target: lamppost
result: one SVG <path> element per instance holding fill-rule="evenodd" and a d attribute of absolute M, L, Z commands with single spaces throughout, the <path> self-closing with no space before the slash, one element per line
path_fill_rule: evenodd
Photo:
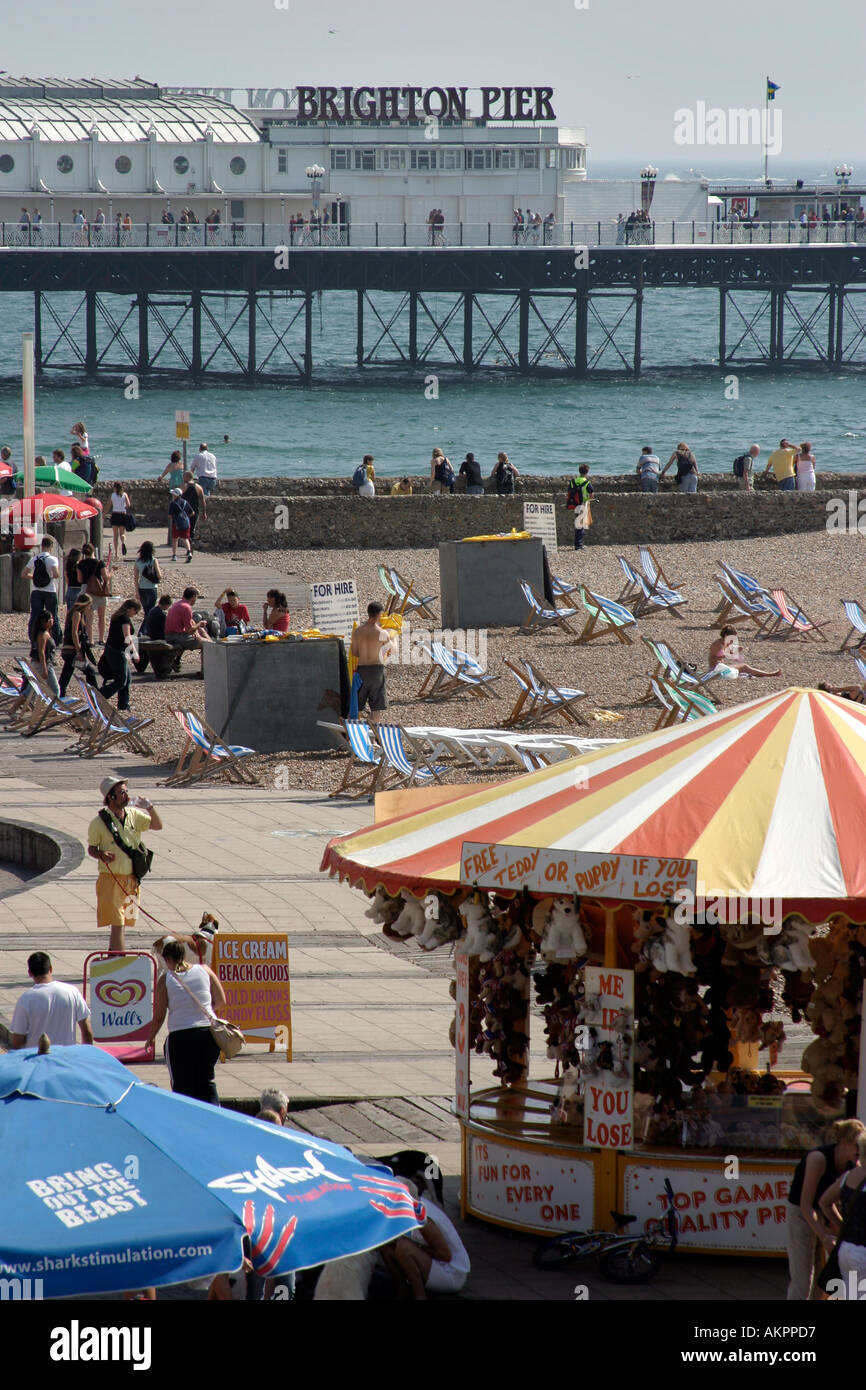
<path fill-rule="evenodd" d="M 644 214 L 648 217 L 653 197 L 655 181 L 658 177 L 659 169 L 647 163 L 640 171 L 641 187 L 641 207 Z"/>
<path fill-rule="evenodd" d="M 323 167 L 316 164 L 312 164 L 306 168 L 305 172 L 307 177 L 310 181 L 313 206 L 312 222 L 315 227 L 320 227 L 319 212 L 319 207 L 321 188 L 321 181 L 324 177 L 325 171 Z"/>
<path fill-rule="evenodd" d="M 838 191 L 837 196 L 837 218 L 841 218 L 841 191 L 847 189 L 850 180 L 854 172 L 853 167 L 845 163 L 841 163 L 835 167 L 835 173 Z"/>

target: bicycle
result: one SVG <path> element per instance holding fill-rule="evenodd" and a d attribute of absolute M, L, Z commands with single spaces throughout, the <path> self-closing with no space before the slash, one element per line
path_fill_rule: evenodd
<path fill-rule="evenodd" d="M 677 1243 L 677 1221 L 674 1194 L 670 1181 L 666 1178 L 664 1185 L 667 1201 L 663 1215 L 650 1223 L 650 1228 L 639 1235 L 629 1235 L 625 1228 L 638 1219 L 634 1216 L 611 1211 L 616 1230 L 573 1231 L 561 1234 L 539 1246 L 533 1253 L 533 1262 L 538 1269 L 549 1270 L 561 1268 L 575 1260 L 593 1257 L 601 1273 L 612 1282 L 622 1284 L 638 1284 L 652 1279 L 661 1267 L 663 1251 L 673 1252 Z"/>

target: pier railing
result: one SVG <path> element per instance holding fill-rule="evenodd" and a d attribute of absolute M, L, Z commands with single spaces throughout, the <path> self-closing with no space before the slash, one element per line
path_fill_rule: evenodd
<path fill-rule="evenodd" d="M 429 223 L 383 222 L 319 225 L 308 223 L 292 227 L 280 222 L 243 222 L 212 224 L 148 223 L 96 224 L 0 222 L 0 246 L 7 248 L 95 250 L 106 249 L 187 249 L 343 247 L 419 248 L 430 247 L 513 247 L 531 249 L 553 247 L 585 246 L 589 248 L 689 245 L 822 244 L 866 244 L 866 221 L 829 221 L 805 227 L 796 221 L 732 222 L 688 220 L 629 224 L 605 220 L 588 223 L 573 221 L 535 229 L 491 222 L 450 222 L 433 228 Z"/>

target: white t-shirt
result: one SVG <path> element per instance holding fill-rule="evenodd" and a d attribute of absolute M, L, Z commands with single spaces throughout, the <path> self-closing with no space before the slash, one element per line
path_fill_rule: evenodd
<path fill-rule="evenodd" d="M 641 454 L 639 462 L 641 476 L 648 476 L 659 474 L 660 464 L 658 457 L 651 454 Z"/>
<path fill-rule="evenodd" d="M 217 462 L 215 456 L 209 451 L 204 451 L 196 454 L 192 462 L 192 470 L 196 476 L 200 476 L 217 478 Z"/>
<path fill-rule="evenodd" d="M 210 989 L 211 981 L 205 969 L 200 965 L 193 965 L 179 976 L 166 968 L 165 977 L 169 1008 L 168 1017 L 168 1029 L 170 1033 L 189 1028 L 210 1026 L 199 1004 L 213 1017 L 213 1008 Z"/>
<path fill-rule="evenodd" d="M 82 995 L 76 987 L 61 981 L 51 980 L 35 984 L 18 999 L 13 1014 L 11 1032 L 26 1035 L 26 1046 L 36 1046 L 42 1033 L 46 1033 L 54 1045 L 72 1045 L 78 1042 L 77 1024 L 89 1017 L 89 1010 Z"/>
<path fill-rule="evenodd" d="M 56 581 L 60 569 L 58 559 L 50 552 L 39 551 L 28 564 L 25 571 L 25 575 L 32 579 L 36 559 L 40 556 L 44 561 L 49 572 L 50 578 L 48 585 L 39 587 L 34 583 L 33 588 L 40 592 L 57 592 Z"/>
<path fill-rule="evenodd" d="M 468 1275 L 470 1271 L 470 1261 L 469 1256 L 455 1227 L 444 1211 L 424 1194 L 420 1199 L 426 1208 L 427 1218 L 433 1222 L 445 1238 L 451 1251 L 451 1259 L 447 1267 L 456 1273 Z M 423 1246 L 424 1241 L 419 1227 L 407 1233 L 408 1238 Z"/>

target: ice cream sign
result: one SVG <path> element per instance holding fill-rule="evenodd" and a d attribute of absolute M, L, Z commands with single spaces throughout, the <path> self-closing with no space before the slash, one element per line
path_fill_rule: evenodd
<path fill-rule="evenodd" d="M 102 956 L 98 952 L 87 959 L 86 980 L 86 998 L 91 1011 L 91 1019 L 95 1041 L 116 1043 L 139 1041 L 147 1037 L 153 1017 L 155 964 L 153 957 L 148 953 Z"/>
<path fill-rule="evenodd" d="M 510 844 L 464 842 L 461 853 L 461 884 L 498 891 L 518 891 L 524 888 L 533 893 L 576 894 L 614 900 L 664 902 L 672 900 L 677 892 L 684 890 L 694 893 L 697 885 L 697 860 L 626 854 L 611 854 L 519 846 Z"/>

